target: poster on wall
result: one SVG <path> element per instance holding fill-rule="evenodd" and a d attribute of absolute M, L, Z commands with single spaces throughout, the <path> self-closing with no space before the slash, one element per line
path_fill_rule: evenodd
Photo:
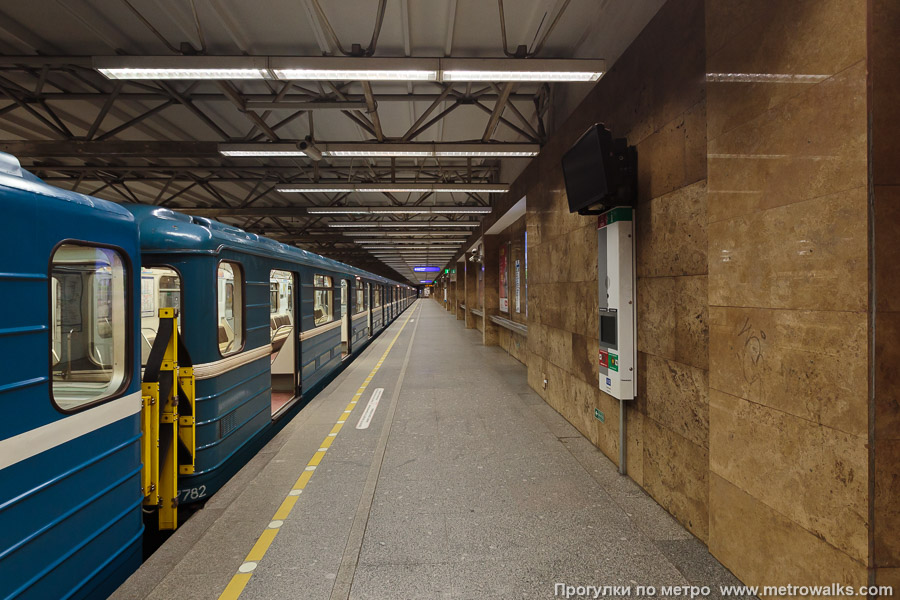
<path fill-rule="evenodd" d="M 500 246 L 499 263 L 499 311 L 509 313 L 508 285 L 508 271 L 507 267 L 508 257 L 507 245 Z"/>
<path fill-rule="evenodd" d="M 520 306 L 520 260 L 516 259 L 515 264 L 515 305 L 514 303 L 516 313 L 521 313 Z"/>

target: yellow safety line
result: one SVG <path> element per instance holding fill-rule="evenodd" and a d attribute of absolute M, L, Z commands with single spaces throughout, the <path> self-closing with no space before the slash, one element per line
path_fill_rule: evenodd
<path fill-rule="evenodd" d="M 259 561 L 263 558 L 276 536 L 283 522 L 290 514 L 303 490 L 309 482 L 319 464 L 371 381 L 380 368 L 415 311 L 414 307 L 383 354 L 357 391 L 313 456 L 273 516 L 269 525 L 259 537 L 236 573 L 220 596 L 218 600 L 235 600 L 240 597 Z"/>

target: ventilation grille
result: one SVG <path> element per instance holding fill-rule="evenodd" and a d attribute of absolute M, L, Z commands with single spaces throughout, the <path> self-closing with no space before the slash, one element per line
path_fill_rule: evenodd
<path fill-rule="evenodd" d="M 219 439 L 223 438 L 235 429 L 237 421 L 235 411 L 232 412 L 223 417 L 219 422 Z"/>

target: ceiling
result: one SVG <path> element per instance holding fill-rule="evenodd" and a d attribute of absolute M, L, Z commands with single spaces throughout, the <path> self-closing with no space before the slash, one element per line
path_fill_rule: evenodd
<path fill-rule="evenodd" d="M 219 143 L 296 143 L 309 138 L 314 150 L 337 143 L 378 145 L 468 142 L 497 148 L 504 143 L 527 143 L 538 147 L 593 84 L 589 83 L 275 80 L 109 80 L 93 68 L 90 56 L 313 56 L 367 53 L 373 56 L 347 60 L 371 61 L 389 57 L 505 57 L 499 7 L 496 0 L 383 0 L 357 0 L 33 0 L 0 6 L 0 149 L 16 155 L 24 166 L 54 185 L 122 203 L 150 203 L 212 217 L 372 271 L 417 284 L 422 280 L 413 267 L 445 264 L 480 221 L 475 207 L 490 207 L 492 194 L 485 185 L 509 184 L 530 158 L 466 156 L 392 157 L 351 156 L 223 157 Z M 655 13 L 664 0 L 508 0 L 502 5 L 509 54 L 522 44 L 536 58 L 606 58 L 608 68 Z M 457 191 L 278 191 L 314 183 L 369 183 L 380 189 L 456 186 Z M 318 207 L 374 207 L 376 211 L 337 214 L 306 211 Z M 467 213 L 387 211 L 393 209 L 469 207 Z"/>

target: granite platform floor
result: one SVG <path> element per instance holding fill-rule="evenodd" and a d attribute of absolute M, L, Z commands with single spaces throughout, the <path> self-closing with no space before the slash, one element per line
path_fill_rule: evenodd
<path fill-rule="evenodd" d="M 694 585 L 711 587 L 711 598 L 720 597 L 719 586 L 740 584 L 699 542 L 527 386 L 525 367 L 498 348 L 481 346 L 479 332 L 465 328 L 431 299 L 417 301 L 133 575 L 112 597 L 119 599 L 269 599 L 352 600 L 560 598 L 558 584 L 577 586 L 632 586 L 631 597 L 637 597 L 636 586 Z M 271 521 L 338 420 L 345 420 L 286 519 Z M 247 560 L 258 539 L 275 525 L 277 533 L 260 560 Z M 342 412 L 392 343 L 396 340 L 349 416 Z M 372 394 L 384 390 L 368 429 L 356 429 Z M 238 584 L 225 589 L 239 571 L 247 571 Z"/>

